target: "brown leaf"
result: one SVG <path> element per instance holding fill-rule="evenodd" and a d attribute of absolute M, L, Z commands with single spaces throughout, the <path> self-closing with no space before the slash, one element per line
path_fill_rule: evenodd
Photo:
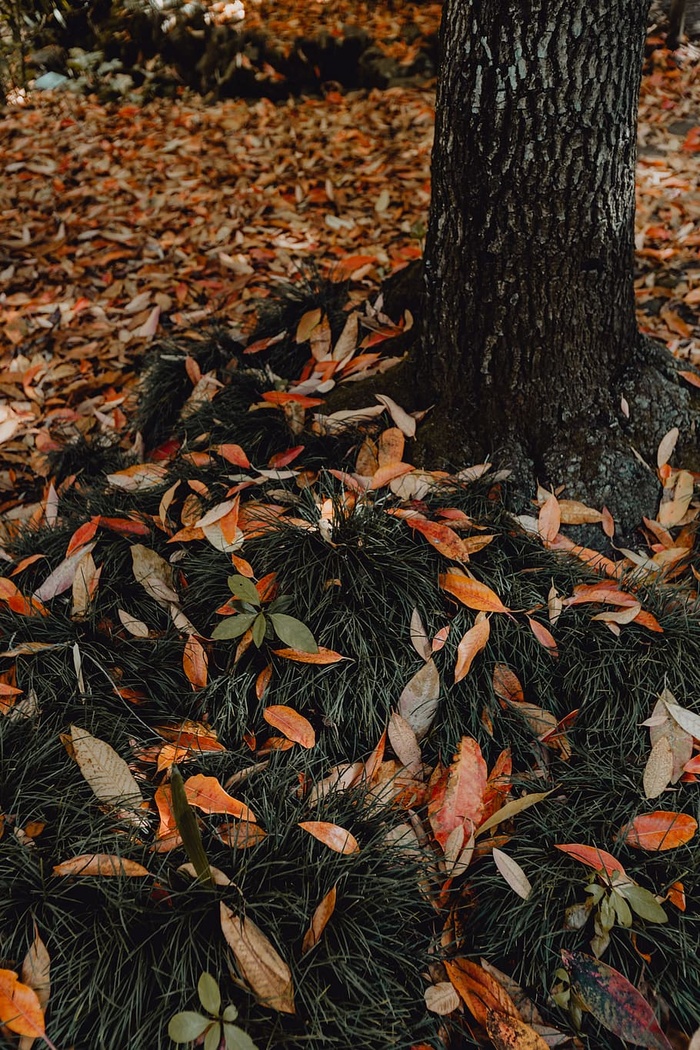
<path fill-rule="evenodd" d="M 388 728 L 388 735 L 389 741 L 396 755 L 406 768 L 413 772 L 419 772 L 422 765 L 422 759 L 420 747 L 415 732 L 408 722 L 397 712 L 391 712 Z"/>
<path fill-rule="evenodd" d="M 492 1011 L 488 1011 L 486 1017 L 486 1030 L 495 1050 L 550 1050 L 547 1042 L 529 1025 L 518 1017 L 508 1016 Z"/>
<path fill-rule="evenodd" d="M 294 991 L 290 969 L 265 935 L 251 919 L 237 915 L 222 901 L 220 905 L 220 919 L 223 934 L 234 954 L 240 973 L 261 1004 L 279 1012 L 295 1014 Z"/>
<path fill-rule="evenodd" d="M 486 1027 L 487 1016 L 490 1011 L 513 1018 L 519 1018 L 517 1009 L 512 999 L 496 979 L 484 971 L 480 965 L 468 959 L 458 958 L 444 963 L 452 984 L 476 1020 L 482 1027 Z"/>
<path fill-rule="evenodd" d="M 477 741 L 465 736 L 461 740 L 451 764 L 434 784 L 428 804 L 429 820 L 437 841 L 444 848 L 450 834 L 455 827 L 464 827 L 467 835 L 477 827 L 482 817 L 487 779 L 487 768 Z"/>
<path fill-rule="evenodd" d="M 667 736 L 661 736 L 653 746 L 646 764 L 643 775 L 643 785 L 645 797 L 650 800 L 662 794 L 670 784 L 673 776 L 674 766 L 674 757 L 672 747 Z"/>
<path fill-rule="evenodd" d="M 414 731 L 419 741 L 425 736 L 433 722 L 437 709 L 438 700 L 440 693 L 440 677 L 435 661 L 431 657 L 409 681 L 402 691 L 398 701 L 398 712 L 408 723 Z"/>

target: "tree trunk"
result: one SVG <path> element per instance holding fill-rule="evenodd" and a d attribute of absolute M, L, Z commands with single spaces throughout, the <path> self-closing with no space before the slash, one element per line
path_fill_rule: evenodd
<path fill-rule="evenodd" d="M 583 418 L 592 421 L 608 408 L 607 392 L 615 386 L 637 345 L 633 290 L 635 138 L 638 97 L 648 4 L 639 0 L 447 0 L 442 27 L 443 62 L 437 100 L 436 137 L 432 162 L 433 191 L 425 257 L 426 302 L 425 333 L 419 366 L 447 412 L 455 414 L 484 449 L 515 439 L 536 460 L 560 430 Z"/>

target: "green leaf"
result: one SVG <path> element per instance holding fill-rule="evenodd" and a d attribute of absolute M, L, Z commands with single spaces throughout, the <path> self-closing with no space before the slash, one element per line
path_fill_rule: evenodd
<path fill-rule="evenodd" d="M 234 1025 L 226 1023 L 224 1026 L 224 1031 L 226 1043 L 226 1050 L 257 1050 L 257 1046 L 244 1030 Z"/>
<path fill-rule="evenodd" d="M 186 797 L 183 780 L 177 765 L 172 765 L 171 776 L 172 808 L 178 830 L 182 838 L 189 859 L 196 871 L 199 881 L 213 887 L 214 883 L 196 817 Z"/>
<path fill-rule="evenodd" d="M 284 613 L 292 606 L 292 595 L 282 595 L 275 599 L 268 607 L 268 613 Z"/>
<path fill-rule="evenodd" d="M 232 1022 L 236 1020 L 238 1016 L 238 1011 L 237 1007 L 233 1004 L 228 1004 L 225 1008 L 223 1012 L 223 1018 L 224 1022 Z"/>
<path fill-rule="evenodd" d="M 664 923 L 668 922 L 668 916 L 651 892 L 645 888 L 633 885 L 618 888 L 616 892 L 625 897 L 632 909 L 638 916 L 651 922 Z"/>
<path fill-rule="evenodd" d="M 202 1005 L 211 1015 L 218 1016 L 221 1006 L 221 997 L 218 984 L 215 978 L 210 974 L 206 972 L 200 976 L 197 989 L 199 998 Z"/>
<path fill-rule="evenodd" d="M 176 1014 L 170 1020 L 168 1026 L 168 1034 L 171 1040 L 177 1043 L 186 1043 L 198 1039 L 211 1023 L 211 1019 L 193 1011 L 185 1011 Z"/>
<path fill-rule="evenodd" d="M 661 1029 L 651 1007 L 633 985 L 619 972 L 602 962 L 582 953 L 562 950 L 562 958 L 571 980 L 572 989 L 580 1001 L 604 1027 L 624 1041 L 647 1047 L 651 1050 L 672 1050 L 671 1045 Z"/>
<path fill-rule="evenodd" d="M 253 643 L 259 648 L 264 640 L 267 623 L 266 617 L 263 613 L 259 613 L 255 619 L 252 627 Z"/>
<path fill-rule="evenodd" d="M 259 607 L 261 603 L 257 589 L 252 581 L 241 575 L 233 575 L 228 578 L 228 585 L 235 598 L 248 602 L 254 606 Z"/>
<path fill-rule="evenodd" d="M 293 648 L 306 652 L 315 653 L 319 651 L 318 646 L 309 628 L 301 621 L 294 617 L 284 614 L 277 613 L 269 615 L 275 631 L 280 640 Z"/>
<path fill-rule="evenodd" d="M 599 885 L 594 883 L 586 886 L 584 892 L 591 895 L 595 903 L 597 904 L 605 894 L 605 889 Z"/>
<path fill-rule="evenodd" d="M 218 1050 L 221 1041 L 222 1027 L 219 1022 L 214 1022 L 208 1030 L 205 1037 L 203 1050 Z"/>
<path fill-rule="evenodd" d="M 214 640 L 233 639 L 238 638 L 243 635 L 257 617 L 257 613 L 250 614 L 238 614 L 227 618 L 217 625 L 211 636 Z"/>
<path fill-rule="evenodd" d="M 610 901 L 614 910 L 620 925 L 626 928 L 632 926 L 633 917 L 629 906 L 626 900 L 617 891 L 613 890 L 610 896 Z"/>

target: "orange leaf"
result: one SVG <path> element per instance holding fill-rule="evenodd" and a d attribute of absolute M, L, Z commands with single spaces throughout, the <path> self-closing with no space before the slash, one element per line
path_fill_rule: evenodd
<path fill-rule="evenodd" d="M 583 584 L 575 587 L 572 597 L 566 600 L 564 604 L 569 605 L 576 605 L 594 602 L 610 604 L 625 607 L 632 607 L 639 601 L 633 594 L 623 591 L 606 581 L 601 581 L 593 584 Z"/>
<path fill-rule="evenodd" d="M 304 936 L 302 944 L 302 955 L 307 953 L 318 943 L 325 928 L 334 911 L 337 897 L 337 888 L 335 884 L 323 898 L 315 910 L 309 927 Z"/>
<path fill-rule="evenodd" d="M 455 684 L 462 680 L 467 674 L 476 655 L 486 647 L 490 634 L 490 621 L 486 618 L 475 623 L 463 636 L 458 645 L 457 652 L 457 662 L 455 667 L 454 678 Z"/>
<path fill-rule="evenodd" d="M 700 374 L 692 371 L 679 371 L 677 374 L 686 380 L 690 384 L 696 387 L 700 387 Z"/>
<path fill-rule="evenodd" d="M 448 572 L 439 576 L 440 586 L 467 607 L 477 610 L 505 613 L 509 612 L 508 608 L 504 606 L 497 594 L 486 585 L 468 577 Z"/>
<path fill-rule="evenodd" d="M 69 859 L 53 868 L 54 876 L 76 875 L 119 876 L 144 877 L 150 874 L 148 870 L 139 863 L 120 856 L 103 854 L 84 854 Z"/>
<path fill-rule="evenodd" d="M 606 851 L 596 847 L 580 844 L 568 843 L 570 844 L 555 844 L 556 848 L 582 863 L 598 871 L 605 871 L 606 875 L 611 875 L 615 872 L 627 879 L 625 869 L 619 861 Z"/>
<path fill-rule="evenodd" d="M 18 1034 L 33 1037 L 42 1037 L 45 1031 L 44 1016 L 36 991 L 27 985 L 19 981 L 17 974 L 10 970 L 0 968 L 0 1024 L 4 1024 L 9 1030 Z"/>
<path fill-rule="evenodd" d="M 465 827 L 467 836 L 478 826 L 482 819 L 487 778 L 487 768 L 477 741 L 465 736 L 461 740 L 451 764 L 434 784 L 428 804 L 428 815 L 435 837 L 443 849 L 451 832 L 458 827 Z"/>
<path fill-rule="evenodd" d="M 225 813 L 240 819 L 255 822 L 256 818 L 248 807 L 228 794 L 215 777 L 198 774 L 189 778 L 184 784 L 185 794 L 189 803 L 207 813 Z"/>
<path fill-rule="evenodd" d="M 527 615 L 528 624 L 534 636 L 540 644 L 547 649 L 552 657 L 556 658 L 559 656 L 556 641 L 550 631 L 542 624 Z"/>
<path fill-rule="evenodd" d="M 486 1017 L 486 1030 L 495 1050 L 549 1050 L 549 1044 L 528 1024 L 519 1017 L 507 1016 L 495 1011 L 488 1011 Z"/>
<path fill-rule="evenodd" d="M 429 521 L 416 516 L 405 519 L 408 526 L 416 531 L 420 532 L 433 547 L 446 557 L 453 560 L 464 562 L 469 561 L 469 556 L 463 541 L 454 530 L 445 524 Z"/>
<path fill-rule="evenodd" d="M 317 653 L 310 653 L 291 648 L 272 650 L 274 654 L 280 657 L 298 662 L 320 665 L 332 664 L 344 659 L 342 655 L 332 650 L 319 646 Z"/>
<path fill-rule="evenodd" d="M 0 601 L 4 601 L 12 611 L 25 616 L 32 616 L 38 614 L 46 616 L 49 612 L 39 599 L 31 598 L 26 598 L 9 578 L 0 577 Z"/>
<path fill-rule="evenodd" d="M 322 821 L 299 822 L 299 826 L 331 849 L 339 853 L 348 854 L 359 852 L 360 847 L 354 836 L 347 830 L 333 823 Z"/>
<path fill-rule="evenodd" d="M 258 844 L 268 835 L 258 824 L 245 820 L 220 824 L 215 832 L 222 842 L 233 848 L 246 849 Z"/>
<path fill-rule="evenodd" d="M 316 738 L 314 728 L 306 718 L 290 707 L 285 705 L 271 705 L 264 709 L 263 714 L 265 721 L 283 733 L 288 739 L 298 743 L 303 747 L 309 749 L 315 746 Z"/>
<path fill-rule="evenodd" d="M 96 516 L 91 519 L 79 527 L 73 534 L 66 550 L 65 557 L 67 558 L 81 547 L 92 540 L 100 523 L 100 517 Z"/>
<path fill-rule="evenodd" d="M 190 634 L 185 643 L 183 654 L 183 669 L 186 676 L 195 689 L 204 688 L 207 683 L 207 673 L 208 659 L 206 651 L 195 635 Z"/>
<path fill-rule="evenodd" d="M 683 883 L 678 881 L 672 884 L 669 888 L 667 897 L 673 905 L 683 912 L 686 910 L 686 897 Z"/>
<path fill-rule="evenodd" d="M 164 725 L 154 726 L 155 731 L 164 739 L 193 751 L 205 752 L 226 751 L 225 746 L 218 741 L 216 731 L 210 726 L 189 720 L 173 725 Z"/>
<path fill-rule="evenodd" d="M 486 1027 L 487 1017 L 490 1011 L 513 1018 L 519 1017 L 515 1003 L 498 981 L 484 970 L 480 965 L 470 960 L 460 958 L 444 962 L 450 981 L 476 1020 L 482 1027 Z"/>
<path fill-rule="evenodd" d="M 255 684 L 255 690 L 257 699 L 261 701 L 269 686 L 272 676 L 272 665 L 268 664 L 257 676 Z"/>
<path fill-rule="evenodd" d="M 694 818 L 685 813 L 662 811 L 655 811 L 638 817 L 621 829 L 619 835 L 621 841 L 633 847 L 653 851 L 659 851 L 677 848 L 691 840 L 697 831 L 698 823 Z"/>
<path fill-rule="evenodd" d="M 552 494 L 547 497 L 539 511 L 538 520 L 538 531 L 545 545 L 545 546 L 554 541 L 559 532 L 561 521 L 561 511 L 557 498 Z"/>
<path fill-rule="evenodd" d="M 222 458 L 231 463 L 244 469 L 248 469 L 251 465 L 249 460 L 246 454 L 240 445 L 233 443 L 220 444 L 215 450 Z"/>

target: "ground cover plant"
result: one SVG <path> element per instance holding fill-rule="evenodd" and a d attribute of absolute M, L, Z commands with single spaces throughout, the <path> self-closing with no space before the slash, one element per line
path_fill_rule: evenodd
<path fill-rule="evenodd" d="M 134 409 L 95 379 L 87 346 L 99 336 L 110 358 L 123 332 L 157 331 L 150 297 L 125 311 L 129 271 L 112 307 L 82 319 L 73 302 L 55 344 L 74 338 L 66 400 L 48 382 L 33 412 L 16 402 L 6 420 L 8 482 L 19 482 L 3 526 L 6 565 L 0 586 L 0 813 L 0 1002 L 3 1046 L 170 1047 L 173 1041 L 245 1047 L 390 1047 L 685 1046 L 699 1023 L 697 799 L 700 651 L 695 476 L 674 460 L 675 432 L 665 435 L 656 453 L 660 501 L 634 537 L 620 537 L 609 512 L 539 487 L 525 514 L 509 509 L 506 464 L 457 464 L 450 472 L 415 468 L 410 461 L 418 419 L 389 397 L 370 398 L 361 410 L 338 414 L 323 402 L 330 388 L 393 367 L 417 318 L 391 282 L 377 295 L 355 239 L 323 274 L 307 268 L 255 305 L 255 323 L 206 329 L 181 318 L 148 358 Z M 694 373 L 692 231 L 668 221 L 673 256 L 642 255 L 642 268 L 665 260 L 684 267 L 676 306 L 650 323 L 688 325 L 680 351 Z M 9 331 L 41 335 L 42 303 L 17 299 Z M 33 393 L 36 360 L 5 377 Z M 47 481 L 38 491 L 22 464 L 30 451 Z M 640 273 L 640 301 L 648 307 L 658 270 Z M 71 435 L 50 428 L 53 413 L 76 426 Z M 676 93 L 674 76 L 656 84 Z M 252 296 L 239 314 L 252 318 Z"/>

